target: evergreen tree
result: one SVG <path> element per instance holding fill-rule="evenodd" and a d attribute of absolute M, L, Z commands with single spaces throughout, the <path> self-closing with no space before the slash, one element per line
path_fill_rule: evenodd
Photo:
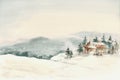
<path fill-rule="evenodd" d="M 83 42 L 82 43 L 84 46 L 87 42 L 87 39 L 85 35 Z"/>
<path fill-rule="evenodd" d="M 112 46 L 112 37 L 110 36 L 107 43 L 109 48 L 113 47 Z"/>
<path fill-rule="evenodd" d="M 77 50 L 79 53 L 83 52 L 83 47 L 81 43 L 80 43 Z"/>
<path fill-rule="evenodd" d="M 112 37 L 110 35 L 109 40 L 110 41 L 112 41 Z"/>
<path fill-rule="evenodd" d="M 103 35 L 102 40 L 103 43 L 106 43 L 105 36 L 106 35 Z"/>
<path fill-rule="evenodd" d="M 98 42 L 98 38 L 97 36 L 94 40 L 93 38 L 93 42 Z"/>

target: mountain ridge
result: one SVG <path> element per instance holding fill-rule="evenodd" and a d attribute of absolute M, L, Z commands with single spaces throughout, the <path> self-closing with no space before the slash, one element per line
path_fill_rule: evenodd
<path fill-rule="evenodd" d="M 102 37 L 104 34 L 107 40 L 110 35 L 111 35 L 113 39 L 119 41 L 120 43 L 120 36 L 118 35 L 107 33 L 91 32 L 87 32 L 83 31 L 85 32 L 80 32 L 75 34 L 69 35 L 66 37 L 62 38 L 58 38 L 50 39 L 46 37 L 40 37 L 42 36 L 38 37 L 32 38 L 26 41 L 12 45 L 13 46 L 9 46 L 1 48 L 0 49 L 0 54 L 5 54 L 9 53 L 7 54 L 11 53 L 9 54 L 21 55 L 29 57 L 34 57 L 39 58 L 44 57 L 46 59 L 50 58 L 60 53 L 65 51 L 67 47 L 70 47 L 71 49 L 73 48 L 77 48 L 79 44 L 84 38 L 85 36 L 89 39 L 90 37 L 90 39 L 94 39 L 97 35 L 99 38 L 103 38 Z"/>

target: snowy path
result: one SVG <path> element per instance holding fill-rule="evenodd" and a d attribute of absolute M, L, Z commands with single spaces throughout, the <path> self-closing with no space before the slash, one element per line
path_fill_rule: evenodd
<path fill-rule="evenodd" d="M 4 55 L 0 56 L 0 80 L 81 80 L 108 80 L 106 79 L 113 80 L 120 80 L 119 73 L 120 75 L 120 56 L 112 55 L 105 55 L 102 57 L 92 56 L 92 55 L 85 57 L 81 56 L 77 56 L 71 59 L 64 59 L 64 54 L 60 54 L 60 55 L 53 57 L 52 60 L 45 60 L 32 58 L 20 57 L 15 56 L 11 55 Z"/>

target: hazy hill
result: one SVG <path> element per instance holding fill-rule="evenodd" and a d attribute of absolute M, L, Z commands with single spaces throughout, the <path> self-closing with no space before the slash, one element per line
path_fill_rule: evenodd
<path fill-rule="evenodd" d="M 115 40 L 120 41 L 120 36 L 118 35 L 107 33 L 90 32 L 81 32 L 79 33 L 78 33 L 66 36 L 66 37 L 61 38 L 57 38 L 51 39 L 44 37 L 39 37 L 33 38 L 29 40 L 19 43 L 17 43 L 11 46 L 7 46 L 0 49 L 0 54 L 12 54 L 20 56 L 34 57 L 39 58 L 45 59 L 49 59 L 55 55 L 56 55 L 65 51 L 67 47 L 70 47 L 70 49 L 75 49 L 84 38 L 86 36 L 88 40 L 91 40 L 97 36 L 100 40 L 104 34 L 107 41 L 109 39 L 107 38 L 111 35 L 114 41 Z"/>

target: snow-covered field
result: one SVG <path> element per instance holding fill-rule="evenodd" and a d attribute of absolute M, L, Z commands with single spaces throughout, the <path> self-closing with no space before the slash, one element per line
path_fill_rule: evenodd
<path fill-rule="evenodd" d="M 67 59 L 63 58 L 66 56 L 64 54 L 60 54 L 54 57 L 50 60 L 46 60 L 31 58 L 24 57 L 20 57 L 12 55 L 1 55 L 0 58 L 0 80 L 120 80 L 120 75 L 119 77 L 120 71 L 120 56 L 118 55 L 113 55 L 95 56 L 91 55 L 87 56 L 79 56 L 75 55 L 72 59 Z"/>

